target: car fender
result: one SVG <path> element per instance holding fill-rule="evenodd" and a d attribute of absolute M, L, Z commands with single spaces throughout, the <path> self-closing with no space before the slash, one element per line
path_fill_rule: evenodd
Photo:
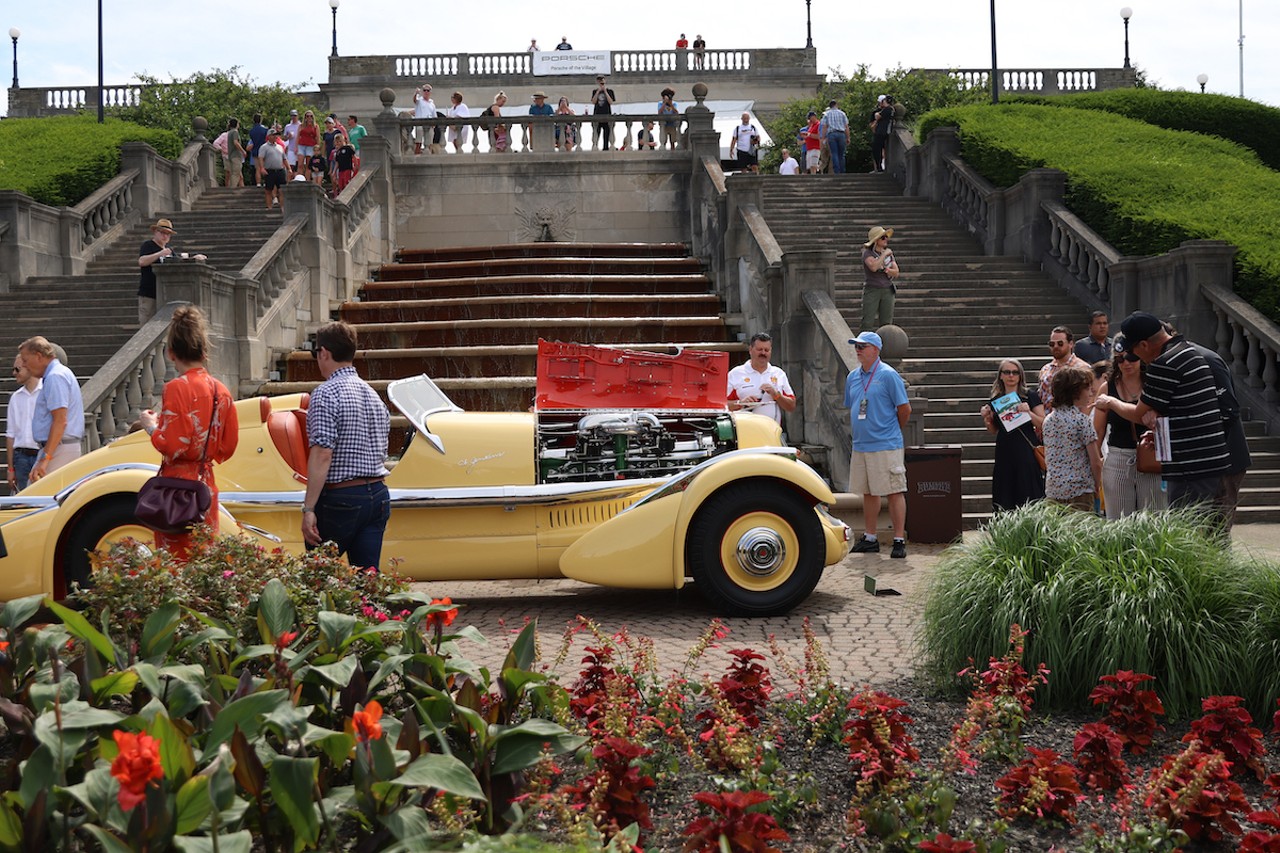
<path fill-rule="evenodd" d="M 815 504 L 835 502 L 830 488 L 810 467 L 795 460 L 793 451 L 780 448 L 737 451 L 719 456 L 675 478 L 633 506 L 576 540 L 560 558 L 562 575 L 594 584 L 632 588 L 682 589 L 686 578 L 685 538 L 692 520 L 704 502 L 725 485 L 753 479 L 771 480 L 804 495 Z"/>
<path fill-rule="evenodd" d="M 127 463 L 117 466 L 110 466 L 91 473 L 60 491 L 55 498 L 59 505 L 55 516 L 48 522 L 42 565 L 47 589 L 53 589 L 54 572 L 62 557 L 61 550 L 69 530 L 79 516 L 94 503 L 114 496 L 127 495 L 135 498 L 144 483 L 157 473 L 158 465 L 144 463 Z"/>

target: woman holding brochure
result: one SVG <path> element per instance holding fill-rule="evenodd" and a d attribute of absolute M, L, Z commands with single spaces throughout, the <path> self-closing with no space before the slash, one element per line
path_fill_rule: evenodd
<path fill-rule="evenodd" d="M 996 436 L 995 460 L 991 488 L 993 511 L 1013 509 L 1045 496 L 1044 475 L 1035 451 L 1040 442 L 1038 435 L 1045 418 L 1045 410 L 1037 393 L 1027 389 L 1023 367 L 1017 359 L 1006 359 L 1000 363 L 991 391 L 991 401 L 981 409 L 986 429 Z"/>

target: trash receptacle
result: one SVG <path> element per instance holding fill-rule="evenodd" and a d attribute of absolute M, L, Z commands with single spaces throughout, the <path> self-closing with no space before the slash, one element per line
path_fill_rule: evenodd
<path fill-rule="evenodd" d="M 962 536 L 962 515 L 961 446 L 956 445 L 906 447 L 904 452 L 907 478 L 907 530 L 910 541 L 922 543 L 950 543 Z"/>

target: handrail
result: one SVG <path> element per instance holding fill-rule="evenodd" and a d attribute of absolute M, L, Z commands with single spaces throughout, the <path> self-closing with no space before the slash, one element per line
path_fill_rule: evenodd
<path fill-rule="evenodd" d="M 137 168 L 123 171 L 69 210 L 81 217 L 81 239 L 83 247 L 89 247 L 133 212 L 133 187 L 140 174 Z"/>
<path fill-rule="evenodd" d="M 1050 225 L 1049 254 L 1104 304 L 1110 304 L 1110 267 L 1121 259 L 1120 253 L 1059 201 L 1044 201 L 1041 206 L 1048 216 Z"/>
<path fill-rule="evenodd" d="M 96 449 L 127 431 L 128 424 L 137 413 L 156 404 L 161 397 L 166 380 L 177 374 L 165 356 L 167 332 L 174 311 L 185 303 L 173 302 L 164 306 L 114 355 L 82 386 L 81 393 L 84 401 L 85 427 L 82 448 L 86 453 Z"/>
<path fill-rule="evenodd" d="M 304 214 L 293 214 L 286 218 L 272 235 L 238 273 L 237 278 L 246 279 L 255 283 L 262 298 L 256 300 L 255 316 L 261 317 L 286 287 L 290 278 L 296 272 L 301 255 L 299 239 L 307 227 L 308 217 Z"/>
<path fill-rule="evenodd" d="M 1215 337 L 1216 349 L 1237 377 L 1242 377 L 1247 388 L 1258 389 L 1263 400 L 1274 405 L 1280 398 L 1277 382 L 1280 372 L 1277 362 L 1280 357 L 1280 329 L 1264 315 L 1230 290 L 1214 285 L 1202 284 L 1200 289 L 1213 308 L 1217 321 Z"/>

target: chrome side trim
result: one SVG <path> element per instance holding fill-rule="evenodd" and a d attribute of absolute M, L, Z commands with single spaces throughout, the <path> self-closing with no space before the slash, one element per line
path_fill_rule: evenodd
<path fill-rule="evenodd" d="M 719 454 L 669 480 L 661 487 L 655 490 L 622 512 L 629 512 L 643 505 L 686 490 L 690 482 L 710 467 L 719 464 L 725 460 L 741 456 L 748 456 L 764 454 L 784 456 L 797 460 L 796 449 L 791 447 L 758 447 L 731 451 Z"/>
<path fill-rule="evenodd" d="M 555 505 L 587 499 L 602 499 L 614 495 L 632 494 L 659 486 L 666 481 L 663 477 L 589 483 L 564 483 L 540 485 L 423 489 L 389 489 L 393 508 L 540 505 Z M 230 506 L 289 507 L 300 505 L 305 494 L 304 490 L 264 492 L 220 492 L 219 502 Z"/>
<path fill-rule="evenodd" d="M 261 537 L 278 544 L 282 542 L 282 538 L 262 528 L 242 522 L 237 522 L 237 526 L 241 529 L 255 534 Z"/>
<path fill-rule="evenodd" d="M 54 498 L 60 506 L 79 487 L 89 481 L 106 474 L 123 470 L 141 470 L 154 474 L 158 472 L 160 466 L 152 463 L 121 463 L 100 468 L 74 482 L 55 494 Z"/>

